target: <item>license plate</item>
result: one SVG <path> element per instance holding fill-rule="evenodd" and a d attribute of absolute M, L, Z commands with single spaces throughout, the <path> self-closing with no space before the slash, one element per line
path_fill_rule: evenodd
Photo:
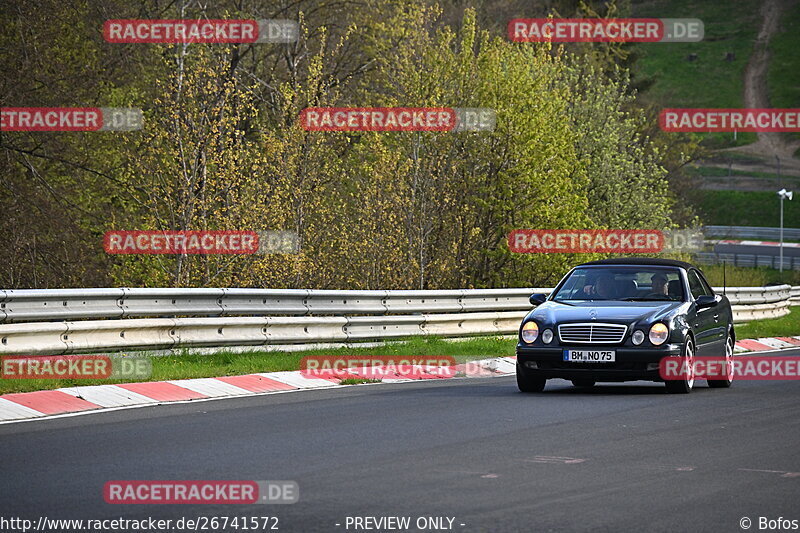
<path fill-rule="evenodd" d="M 611 363 L 615 362 L 615 350 L 564 350 L 563 355 L 563 360 L 566 362 L 593 363 Z"/>

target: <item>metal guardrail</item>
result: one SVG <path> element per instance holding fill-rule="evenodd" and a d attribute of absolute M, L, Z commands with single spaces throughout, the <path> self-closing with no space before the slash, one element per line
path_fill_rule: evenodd
<path fill-rule="evenodd" d="M 776 227 L 758 227 L 736 226 L 704 226 L 703 231 L 704 236 L 707 240 L 709 237 L 720 238 L 744 239 L 778 241 L 780 237 L 780 229 Z M 784 240 L 800 241 L 800 229 L 796 228 L 784 228 Z"/>
<path fill-rule="evenodd" d="M 0 354 L 29 355 L 48 355 L 127 350 L 151 350 L 181 347 L 281 345 L 341 342 L 355 342 L 378 339 L 389 339 L 425 335 L 437 335 L 455 337 L 515 333 L 527 311 L 511 311 L 424 315 L 338 317 L 240 317 L 112 320 L 69 322 L 43 322 L 0 325 Z"/>
<path fill-rule="evenodd" d="M 788 285 L 775 285 L 777 286 L 755 287 L 729 287 L 725 289 L 725 294 L 733 306 L 739 306 L 759 304 L 767 304 L 778 303 L 789 300 L 793 290 L 797 290 L 800 297 L 800 286 L 796 287 L 792 287 Z M 714 292 L 723 293 L 723 287 L 714 287 Z"/>
<path fill-rule="evenodd" d="M 0 323 L 64 320 L 192 316 L 202 317 L 253 316 L 375 315 L 425 313 L 449 313 L 520 310 L 530 308 L 528 297 L 534 292 L 551 292 L 550 288 L 479 289 L 413 291 L 350 291 L 283 289 L 100 288 L 96 289 L 0 290 Z"/>
<path fill-rule="evenodd" d="M 550 293 L 549 287 L 504 289 L 429 291 L 330 291 L 251 289 L 84 289 L 0 291 L 4 323 L 0 325 L 0 354 L 43 355 L 143 349 L 151 350 L 181 347 L 278 345 L 361 341 L 427 335 L 455 337 L 515 333 L 521 320 L 530 309 L 529 296 L 534 292 Z M 730 287 L 726 292 L 733 309 L 735 322 L 777 317 L 789 313 L 789 305 L 800 305 L 800 288 L 784 285 L 769 287 Z M 138 318 L 155 315 L 161 318 Z"/>
<path fill-rule="evenodd" d="M 731 253 L 698 252 L 694 254 L 694 258 L 697 263 L 707 265 L 715 265 L 724 262 L 730 265 L 742 267 L 766 267 L 775 269 L 779 269 L 781 262 L 779 256 L 775 255 L 745 254 Z M 791 256 L 785 255 L 783 258 L 783 268 L 787 270 L 800 270 L 800 256 Z"/>

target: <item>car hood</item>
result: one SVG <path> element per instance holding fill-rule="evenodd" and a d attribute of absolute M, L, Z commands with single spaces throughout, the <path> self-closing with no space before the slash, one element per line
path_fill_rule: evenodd
<path fill-rule="evenodd" d="M 558 324 L 570 322 L 605 322 L 627 324 L 638 322 L 653 322 L 661 320 L 669 320 L 678 308 L 684 305 L 684 302 L 664 301 L 629 302 L 613 301 L 588 301 L 572 302 L 568 304 L 551 301 L 547 301 L 531 311 L 526 319 L 535 319 L 541 324 Z"/>

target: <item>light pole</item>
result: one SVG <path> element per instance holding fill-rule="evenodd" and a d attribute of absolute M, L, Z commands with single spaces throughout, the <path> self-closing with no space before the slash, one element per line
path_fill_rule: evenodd
<path fill-rule="evenodd" d="M 788 191 L 784 188 L 777 192 L 780 199 L 780 236 L 779 267 L 779 271 L 782 272 L 783 268 L 783 202 L 785 198 L 792 200 L 793 195 L 793 191 Z"/>

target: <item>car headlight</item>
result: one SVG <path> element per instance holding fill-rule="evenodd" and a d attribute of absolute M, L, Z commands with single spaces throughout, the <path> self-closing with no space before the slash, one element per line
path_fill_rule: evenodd
<path fill-rule="evenodd" d="M 545 344 L 549 344 L 553 339 L 553 331 L 550 329 L 545 329 L 542 333 L 542 339 Z"/>
<path fill-rule="evenodd" d="M 632 338 L 632 340 L 633 344 L 637 345 L 641 345 L 645 338 L 645 333 L 641 330 L 637 330 L 633 333 Z"/>
<path fill-rule="evenodd" d="M 654 345 L 658 345 L 662 344 L 667 340 L 668 336 L 668 329 L 666 325 L 662 323 L 655 323 L 651 328 L 649 334 L 649 338 L 650 342 Z"/>
<path fill-rule="evenodd" d="M 534 321 L 530 321 L 525 323 L 522 327 L 521 336 L 523 341 L 528 344 L 532 343 L 537 339 L 539 332 L 537 323 Z"/>

